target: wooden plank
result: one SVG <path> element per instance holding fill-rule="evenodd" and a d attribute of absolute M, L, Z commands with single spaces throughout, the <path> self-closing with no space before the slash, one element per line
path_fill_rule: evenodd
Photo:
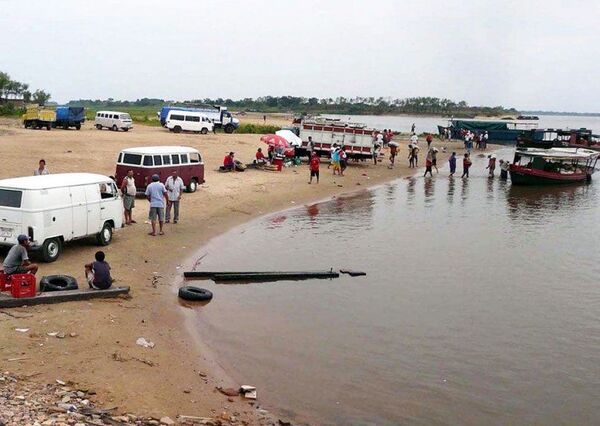
<path fill-rule="evenodd" d="M 366 272 L 361 271 L 349 270 L 345 269 L 341 269 L 340 272 L 341 273 L 346 274 L 352 277 L 362 276 L 366 276 L 367 275 Z"/>
<path fill-rule="evenodd" d="M 339 273 L 332 271 L 299 271 L 297 272 L 265 272 L 243 273 L 227 273 L 213 274 L 212 279 L 217 282 L 224 281 L 253 281 L 257 282 L 264 281 L 291 280 L 320 279 L 330 279 L 339 277 Z"/>
<path fill-rule="evenodd" d="M 79 301 L 100 298 L 110 298 L 129 293 L 131 287 L 127 286 L 116 287 L 105 290 L 95 290 L 89 289 L 83 290 L 50 292 L 42 293 L 36 297 L 20 298 L 13 298 L 9 296 L 0 295 L 0 308 L 6 308 L 44 304 L 48 304 L 72 301 Z"/>

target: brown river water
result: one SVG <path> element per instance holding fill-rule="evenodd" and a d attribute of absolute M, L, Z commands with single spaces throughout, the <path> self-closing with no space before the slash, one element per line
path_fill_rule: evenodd
<path fill-rule="evenodd" d="M 199 253 L 204 256 L 198 270 L 303 270 L 351 268 L 368 272 L 366 277 L 252 284 L 216 284 L 210 281 L 196 283 L 216 293 L 212 302 L 199 308 L 198 331 L 239 384 L 257 385 L 260 404 L 300 422 L 321 424 L 389 425 L 400 424 L 599 424 L 600 416 L 600 271 L 598 243 L 600 232 L 600 174 L 592 184 L 556 187 L 517 187 L 485 176 L 484 159 L 475 158 L 470 180 L 449 179 L 444 168 L 432 179 L 402 179 L 368 191 L 260 218 L 213 240 Z M 511 158 L 511 150 L 499 151 L 499 158 Z"/>

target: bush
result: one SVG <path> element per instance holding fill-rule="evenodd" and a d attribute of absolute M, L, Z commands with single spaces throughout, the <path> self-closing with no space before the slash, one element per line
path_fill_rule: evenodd
<path fill-rule="evenodd" d="M 236 133 L 247 134 L 272 134 L 279 130 L 281 130 L 281 126 L 271 125 L 260 124 L 246 123 L 241 123 L 239 127 L 235 131 Z"/>

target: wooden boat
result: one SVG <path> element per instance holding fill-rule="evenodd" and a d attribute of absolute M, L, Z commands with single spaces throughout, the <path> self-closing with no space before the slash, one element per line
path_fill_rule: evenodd
<path fill-rule="evenodd" d="M 547 149 L 533 148 L 518 148 L 515 152 L 514 160 L 509 169 L 512 183 L 516 185 L 528 185 L 559 184 L 589 181 L 595 169 L 600 152 L 579 148 L 551 148 Z"/>
<path fill-rule="evenodd" d="M 582 148 L 600 151 L 600 136 L 593 134 L 591 130 L 585 128 L 575 129 L 566 129 L 568 130 L 547 128 L 548 129 L 538 129 L 525 132 L 517 139 L 517 147 L 544 148 L 560 147 L 571 148 Z"/>
<path fill-rule="evenodd" d="M 453 139 L 462 139 L 462 131 L 471 131 L 477 134 L 488 132 L 488 143 L 492 143 L 506 145 L 514 145 L 519 137 L 521 137 L 527 131 L 538 128 L 538 121 L 531 119 L 524 120 L 520 119 L 515 120 L 511 119 L 502 119 L 498 120 L 486 119 L 464 119 L 460 118 L 456 119 L 450 119 L 447 126 L 438 126 L 438 132 L 443 137 L 445 129 L 450 129 Z"/>
<path fill-rule="evenodd" d="M 217 282 L 222 281 L 253 281 L 257 282 L 264 281 L 289 280 L 318 279 L 322 279 L 339 278 L 339 273 L 332 270 L 326 271 L 241 271 L 237 272 L 233 271 L 192 271 L 184 272 L 184 277 L 188 278 L 211 279 Z"/>

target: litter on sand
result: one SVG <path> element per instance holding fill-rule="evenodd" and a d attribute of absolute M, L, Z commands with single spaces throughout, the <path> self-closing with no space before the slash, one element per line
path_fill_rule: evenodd
<path fill-rule="evenodd" d="M 247 385 L 242 385 L 240 388 L 240 393 L 245 397 L 243 398 L 252 399 L 257 399 L 257 391 L 255 387 Z"/>
<path fill-rule="evenodd" d="M 144 338 L 145 337 L 141 337 L 136 340 L 136 344 L 143 347 L 148 348 L 152 348 L 155 346 L 154 342 L 149 341 Z"/>

